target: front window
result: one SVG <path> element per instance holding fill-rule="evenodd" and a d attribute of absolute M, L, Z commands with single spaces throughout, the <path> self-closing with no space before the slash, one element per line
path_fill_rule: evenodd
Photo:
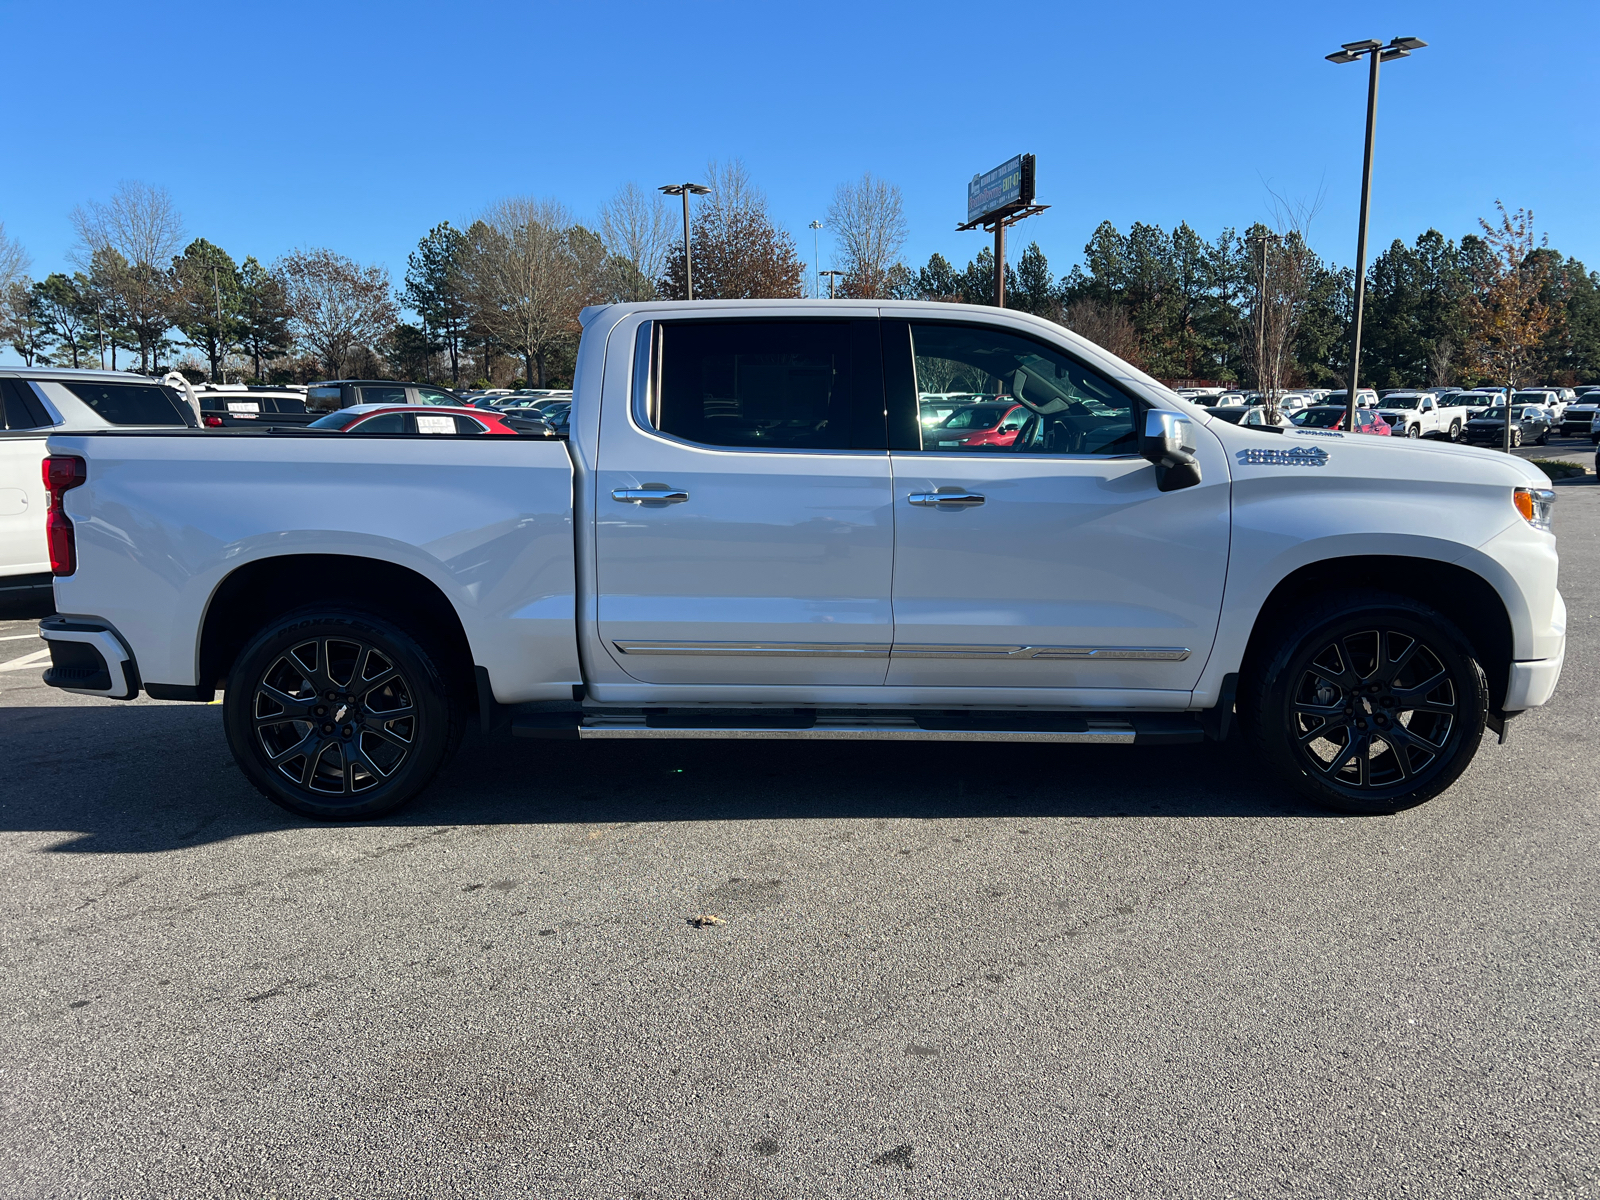
<path fill-rule="evenodd" d="M 437 388 L 419 387 L 416 389 L 417 395 L 417 403 L 431 405 L 457 406 L 463 403 L 460 399 Z"/>
<path fill-rule="evenodd" d="M 923 450 L 959 452 L 1129 455 L 1137 451 L 1133 400 L 1107 380 L 1054 348 L 1010 332 L 984 326 L 913 322 L 911 328 L 916 386 L 920 397 L 962 392 L 998 397 L 1006 403 L 968 405 L 952 413 L 940 427 L 921 430 Z M 965 431 L 969 436 L 946 436 L 954 431 Z"/>
<path fill-rule="evenodd" d="M 1292 419 L 1295 423 L 1303 426 L 1315 428 L 1337 428 L 1342 422 L 1344 415 L 1344 411 L 1324 410 L 1307 410 L 1295 415 Z"/>

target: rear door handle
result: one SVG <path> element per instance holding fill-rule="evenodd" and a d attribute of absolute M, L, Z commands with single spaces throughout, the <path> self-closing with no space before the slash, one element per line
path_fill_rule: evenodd
<path fill-rule="evenodd" d="M 652 485 L 640 488 L 619 488 L 612 491 L 612 498 L 619 502 L 627 502 L 642 503 L 646 502 L 675 503 L 687 502 L 690 493 L 660 485 Z"/>
<path fill-rule="evenodd" d="M 972 507 L 984 504 L 987 497 L 980 494 L 961 491 L 917 493 L 908 495 L 908 502 L 913 506 L 959 508 Z"/>

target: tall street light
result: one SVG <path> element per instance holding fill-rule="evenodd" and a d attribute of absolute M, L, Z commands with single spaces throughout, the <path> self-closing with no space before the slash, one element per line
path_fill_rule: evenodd
<path fill-rule="evenodd" d="M 848 273 L 844 270 L 834 269 L 828 271 L 819 273 L 829 278 L 830 282 L 830 299 L 835 299 L 835 283 L 836 279 L 844 276 Z"/>
<path fill-rule="evenodd" d="M 1387 45 L 1373 39 L 1344 44 L 1339 51 L 1325 56 L 1328 61 L 1341 64 L 1359 61 L 1365 55 L 1369 60 L 1369 91 L 1366 122 L 1365 148 L 1360 207 L 1355 287 L 1355 305 L 1351 363 L 1345 429 L 1354 433 L 1357 401 L 1365 288 L 1366 243 L 1380 63 L 1409 56 L 1412 51 L 1428 44 L 1416 37 L 1396 37 Z"/>
<path fill-rule="evenodd" d="M 807 226 L 814 232 L 814 292 L 820 296 L 820 276 L 819 235 L 818 231 L 824 226 L 821 221 L 815 219 Z"/>
<path fill-rule="evenodd" d="M 709 187 L 694 183 L 677 184 L 660 186 L 659 190 L 668 195 L 677 195 L 682 197 L 683 211 L 683 232 L 685 259 L 686 300 L 693 300 L 692 268 L 690 232 L 689 195 L 704 195 L 710 191 Z"/>

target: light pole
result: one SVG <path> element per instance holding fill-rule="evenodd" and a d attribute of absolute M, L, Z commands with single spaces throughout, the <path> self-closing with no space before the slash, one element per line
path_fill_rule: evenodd
<path fill-rule="evenodd" d="M 1364 54 L 1369 60 L 1369 90 L 1366 123 L 1365 147 L 1359 219 L 1351 366 L 1347 402 L 1346 431 L 1354 432 L 1355 411 L 1359 382 L 1360 354 L 1365 287 L 1366 243 L 1380 63 L 1408 56 L 1414 50 L 1428 45 L 1416 37 L 1396 37 L 1387 45 L 1373 39 L 1344 44 L 1339 51 L 1325 56 L 1328 61 L 1341 64 L 1358 61 Z"/>
<path fill-rule="evenodd" d="M 683 234 L 685 257 L 685 269 L 686 299 L 693 300 L 691 245 L 690 234 L 689 199 L 690 195 L 705 195 L 711 190 L 703 185 L 692 183 L 670 185 L 663 185 L 658 189 L 667 195 L 678 195 L 682 197 L 683 213 Z"/>
<path fill-rule="evenodd" d="M 831 299 L 835 298 L 835 282 L 836 278 L 844 276 L 847 272 L 837 269 L 831 269 L 826 272 L 820 272 L 821 275 L 829 278 L 830 282 L 829 286 L 830 290 L 829 294 Z"/>
<path fill-rule="evenodd" d="M 819 266 L 820 262 L 819 251 L 819 230 L 824 226 L 821 222 L 815 219 L 808 225 L 814 234 L 814 290 L 820 295 L 820 273 Z"/>

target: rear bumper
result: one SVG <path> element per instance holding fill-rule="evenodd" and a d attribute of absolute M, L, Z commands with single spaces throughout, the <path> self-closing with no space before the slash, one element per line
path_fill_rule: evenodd
<path fill-rule="evenodd" d="M 132 653 L 115 631 L 98 622 L 76 620 L 53 615 L 41 621 L 40 632 L 51 652 L 52 664 L 44 673 L 43 680 L 47 685 L 75 693 L 115 699 L 132 699 L 138 695 L 140 688 L 139 674 Z"/>
<path fill-rule="evenodd" d="M 1564 660 L 1564 644 L 1562 650 L 1556 657 L 1548 659 L 1512 662 L 1503 710 L 1509 714 L 1544 705 L 1550 698 L 1558 683 Z"/>

